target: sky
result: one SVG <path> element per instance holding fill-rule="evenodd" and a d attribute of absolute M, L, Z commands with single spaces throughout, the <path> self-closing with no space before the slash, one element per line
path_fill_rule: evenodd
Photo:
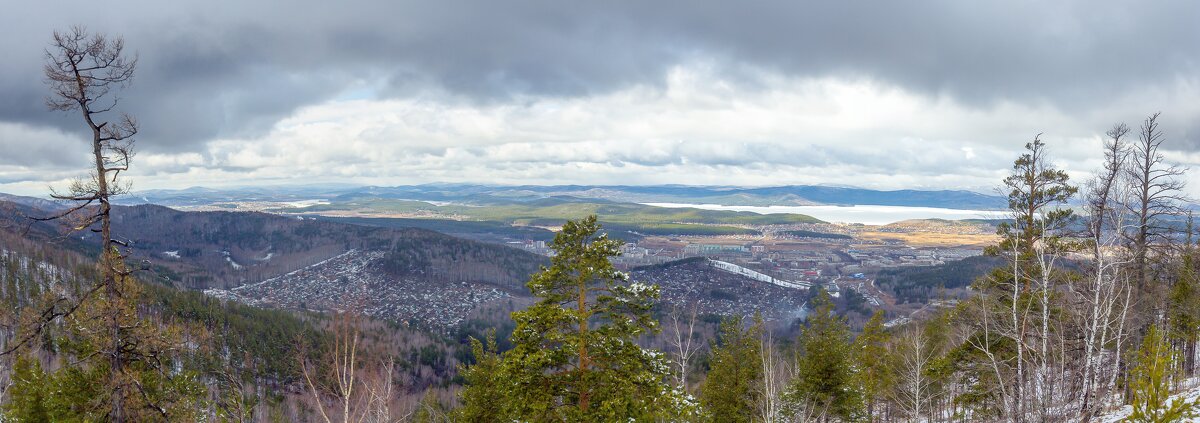
<path fill-rule="evenodd" d="M 87 171 L 89 140 L 79 115 L 48 111 L 41 66 L 52 32 L 83 24 L 90 31 L 121 37 L 139 60 L 134 82 L 120 93 L 120 108 L 141 122 L 130 179 L 136 189 L 327 183 L 402 185 L 436 182 L 539 184 L 841 185 L 881 189 L 963 189 L 992 193 L 1028 141 L 1040 133 L 1056 163 L 1080 181 L 1099 167 L 1103 132 L 1119 121 L 1136 128 L 1147 115 L 1161 111 L 1166 160 L 1196 169 L 1200 160 L 1200 3 L 1185 1 L 882 1 L 878 2 L 740 1 L 352 1 L 65 1 L 15 2 L 0 18 L 0 191 L 37 196 Z M 1200 192 L 1200 169 L 1188 176 L 1190 193 Z"/>

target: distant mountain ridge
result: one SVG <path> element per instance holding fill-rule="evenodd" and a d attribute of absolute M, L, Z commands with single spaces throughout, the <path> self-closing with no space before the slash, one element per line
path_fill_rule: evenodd
<path fill-rule="evenodd" d="M 473 184 L 425 184 L 417 185 L 384 187 L 374 186 L 352 187 L 337 185 L 315 186 L 287 186 L 211 189 L 194 187 L 184 190 L 151 190 L 124 197 L 121 201 L 126 204 L 152 203 L 170 206 L 198 205 L 226 201 L 290 201 L 320 199 L 335 201 L 345 201 L 356 198 L 383 198 L 484 205 L 523 203 L 551 198 L 569 197 L 617 202 L 710 204 L 752 206 L 863 205 L 925 207 L 972 210 L 990 210 L 1006 208 L 1004 197 L 963 190 L 894 190 L 886 191 L 847 187 L 796 185 L 764 187 L 662 185 L 639 186 L 629 185 L 520 185 L 512 186 Z"/>

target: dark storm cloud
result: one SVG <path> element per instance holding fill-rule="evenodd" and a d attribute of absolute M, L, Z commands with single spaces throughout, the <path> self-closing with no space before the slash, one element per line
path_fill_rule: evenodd
<path fill-rule="evenodd" d="M 124 94 L 125 108 L 145 122 L 141 148 L 151 151 L 184 151 L 218 136 L 255 136 L 298 108 L 327 100 L 356 87 L 367 87 L 381 97 L 407 96 L 434 91 L 451 93 L 463 101 L 493 103 L 548 96 L 589 96 L 631 86 L 662 86 L 667 69 L 680 64 L 703 63 L 751 88 L 762 71 L 790 76 L 868 78 L 932 96 L 946 96 L 967 105 L 986 106 L 1001 100 L 1048 105 L 1079 114 L 1133 91 L 1195 78 L 1200 62 L 1200 2 L 1038 2 L 739 2 L 717 1 L 662 2 L 454 1 L 430 2 L 381 1 L 371 2 L 290 1 L 286 2 L 142 1 L 107 3 L 73 1 L 27 2 L 9 6 L 0 20 L 0 94 L 0 121 L 77 128 L 71 117 L 45 111 L 40 73 L 41 52 L 53 30 L 86 23 L 93 30 L 123 35 L 142 60 L 135 84 Z"/>

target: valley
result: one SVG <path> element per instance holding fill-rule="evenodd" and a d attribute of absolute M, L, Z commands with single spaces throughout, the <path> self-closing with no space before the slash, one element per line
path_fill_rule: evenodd
<path fill-rule="evenodd" d="M 462 202 L 397 200 L 381 195 L 369 198 L 341 195 L 307 200 L 295 193 L 254 191 L 252 198 L 210 190 L 195 198 L 186 192 L 156 192 L 157 198 L 172 198 L 176 209 L 151 205 L 122 206 L 115 214 L 114 227 L 128 239 L 133 256 L 150 264 L 156 278 L 218 298 L 255 306 L 295 310 L 337 310 L 352 306 L 372 317 L 441 332 L 450 331 L 470 318 L 502 318 L 477 314 L 496 305 L 529 301 L 524 282 L 552 253 L 548 247 L 557 223 L 597 212 L 610 235 L 626 241 L 614 264 L 661 286 L 667 304 L 692 305 L 715 315 L 761 313 L 781 324 L 804 314 L 810 286 L 821 286 L 840 299 L 857 324 L 862 324 L 874 308 L 900 319 L 923 308 L 939 287 L 926 286 L 898 297 L 891 282 L 885 290 L 876 284 L 877 277 L 894 269 L 935 267 L 980 254 L 984 245 L 995 241 L 994 226 L 984 221 L 912 220 L 883 225 L 828 223 L 801 215 L 667 208 L 574 197 L 555 191 L 523 203 L 496 200 L 497 193 L 475 196 L 422 195 Z M 961 286 L 951 286 L 937 294 L 956 298 L 967 294 Z M 713 263 L 727 263 L 757 276 L 723 270 Z M 389 217 L 389 213 L 427 213 L 421 217 Z"/>
<path fill-rule="evenodd" d="M 360 241 L 377 237 L 369 228 L 380 228 L 381 232 L 427 230 L 544 256 L 552 255 L 548 247 L 559 222 L 596 213 L 609 234 L 626 242 L 614 264 L 660 283 L 670 304 L 698 304 L 716 314 L 763 312 L 772 319 L 803 314 L 807 289 L 775 286 L 691 261 L 698 258 L 727 263 L 798 287 L 821 286 L 836 296 L 848 295 L 844 305 L 858 311 L 851 320 L 861 325 L 875 308 L 898 320 L 923 309 L 934 296 L 964 297 L 965 285 L 947 287 L 929 286 L 898 296 L 894 290 L 876 285 L 878 275 L 897 269 L 943 266 L 977 254 L 996 240 L 994 223 L 982 220 L 918 219 L 879 225 L 824 222 L 804 215 L 657 207 L 652 205 L 614 202 L 615 192 L 651 196 L 647 189 L 616 188 L 530 189 L 452 186 L 377 188 L 321 193 L 271 193 L 256 191 L 249 195 L 211 190 L 193 198 L 184 192 L 156 192 L 156 197 L 172 199 L 178 209 L 220 216 L 233 210 L 287 218 L 287 223 L 348 228 L 336 231 L 318 230 L 324 240 L 340 239 L 337 246 L 315 245 L 303 252 L 272 251 L 269 244 L 218 249 L 224 257 L 214 256 L 207 259 L 224 279 L 204 292 L 249 304 L 296 309 L 324 309 L 347 302 L 356 290 L 370 290 L 372 300 L 363 309 L 373 316 L 447 331 L 480 307 L 527 296 L 517 274 L 500 283 L 429 269 L 405 275 L 385 273 L 385 256 Z M 260 259 L 270 254 L 273 261 L 292 263 L 285 276 L 282 268 Z M 427 200 L 400 199 L 394 197 L 419 197 Z M 260 234 L 263 239 L 281 236 Z"/>

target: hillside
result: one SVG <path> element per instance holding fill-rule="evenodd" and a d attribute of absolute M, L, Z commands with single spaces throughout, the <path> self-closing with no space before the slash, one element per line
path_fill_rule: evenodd
<path fill-rule="evenodd" d="M 462 239 L 424 229 L 362 226 L 330 221 L 243 212 L 182 212 L 159 206 L 115 207 L 113 230 L 129 243 L 133 259 L 146 263 L 154 277 L 173 286 L 219 292 L 244 285 L 270 281 L 256 286 L 276 288 L 267 295 L 250 297 L 222 296 L 251 304 L 296 309 L 328 310 L 336 307 L 345 292 L 369 288 L 373 292 L 365 306 L 372 316 L 400 322 L 412 321 L 443 329 L 463 320 L 479 306 L 514 294 L 525 295 L 524 283 L 545 259 L 541 256 L 508 247 Z M 64 241 L 82 252 L 94 247 L 95 234 L 78 233 Z M 37 223 L 31 233 L 43 240 L 58 239 L 63 230 L 47 223 Z M 340 266 L 337 258 L 359 258 L 361 266 Z M 20 205 L 23 214 L 42 215 L 47 213 Z M 23 221 L 15 211 L 6 219 L 17 224 Z M 294 292 L 303 292 L 302 299 L 283 300 Z"/>
<path fill-rule="evenodd" d="M 699 257 L 635 269 L 630 272 L 631 279 L 660 286 L 663 301 L 672 305 L 687 307 L 694 304 L 702 314 L 743 316 L 761 313 L 768 320 L 788 322 L 805 315 L 805 304 L 808 299 L 808 290 L 789 288 L 755 280 L 745 276 L 724 271 L 712 266 L 707 259 Z"/>
<path fill-rule="evenodd" d="M 936 297 L 939 289 L 952 290 L 965 288 L 975 280 L 1003 263 L 1002 258 L 990 256 L 975 256 L 935 266 L 924 266 L 888 269 L 882 270 L 877 277 L 877 286 L 892 293 L 899 303 L 924 303 Z"/>
<path fill-rule="evenodd" d="M 196 375 L 207 385 L 217 390 L 229 389 L 225 378 L 234 375 L 264 391 L 257 405 L 277 421 L 308 421 L 315 417 L 303 409 L 304 395 L 298 390 L 302 383 L 296 366 L 298 342 L 313 346 L 312 354 L 317 354 L 330 343 L 329 320 L 327 315 L 277 307 L 257 307 L 167 285 L 161 275 L 154 272 L 139 272 L 135 275 L 141 280 L 139 306 L 146 322 L 158 328 L 182 328 L 187 335 L 188 347 L 169 358 L 177 365 Z M 0 202 L 0 208 L 11 213 L 0 213 L 0 306 L 0 345 L 11 346 L 23 335 L 10 325 L 23 311 L 45 307 L 47 299 L 61 297 L 64 305 L 74 301 L 97 277 L 93 258 L 94 246 L 72 237 L 55 236 L 53 224 L 35 224 L 27 230 L 11 211 L 17 208 L 13 204 Z M 365 345 L 375 352 L 385 352 L 393 357 L 398 397 L 420 396 L 426 388 L 444 386 L 457 375 L 457 366 L 469 358 L 469 345 L 464 344 L 467 335 L 481 336 L 478 330 L 458 329 L 462 336 L 445 336 L 445 330 L 431 331 L 419 325 L 404 325 L 385 320 L 368 319 L 363 322 Z M 70 331 L 65 320 L 57 320 L 46 327 L 42 340 L 28 354 L 53 362 L 62 351 L 57 346 Z M 510 305 L 500 304 L 481 312 L 487 315 L 506 315 Z M 34 213 L 39 211 L 21 206 L 22 211 Z M 0 392 L 10 387 L 6 378 Z"/>
<path fill-rule="evenodd" d="M 299 269 L 353 249 L 387 252 L 389 258 L 408 272 L 425 274 L 431 277 L 450 277 L 450 272 L 515 289 L 539 263 L 540 257 L 519 250 L 457 238 L 428 230 L 412 228 L 381 228 L 302 218 L 292 218 L 262 213 L 230 212 L 182 212 L 158 206 L 136 206 L 115 209 L 114 230 L 130 242 L 136 256 L 178 271 L 202 273 L 210 278 L 198 277 L 185 273 L 183 281 L 191 288 L 225 288 L 262 280 Z M 490 271 L 475 271 L 476 264 Z"/>

